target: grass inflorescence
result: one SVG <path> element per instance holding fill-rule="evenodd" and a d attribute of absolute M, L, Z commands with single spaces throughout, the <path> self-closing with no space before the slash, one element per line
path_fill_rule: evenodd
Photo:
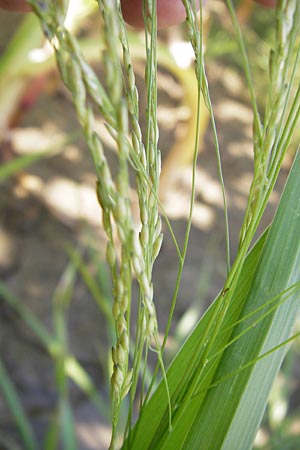
<path fill-rule="evenodd" d="M 186 13 L 186 30 L 195 54 L 195 75 L 198 84 L 197 117 L 193 160 L 192 189 L 188 221 L 182 251 L 175 245 L 180 260 L 169 319 L 162 344 L 159 340 L 154 288 L 152 278 L 153 267 L 162 243 L 161 207 L 159 199 L 159 181 L 161 169 L 157 115 L 157 9 L 156 0 L 143 0 L 145 48 L 146 131 L 143 135 L 140 123 L 140 106 L 127 31 L 122 15 L 120 0 L 97 0 L 103 28 L 105 50 L 103 56 L 104 78 L 103 83 L 83 57 L 77 40 L 65 25 L 66 1 L 61 2 L 29 0 L 55 53 L 61 77 L 71 94 L 78 118 L 95 166 L 97 198 L 102 212 L 102 222 L 106 237 L 106 259 L 110 269 L 113 286 L 112 316 L 115 335 L 111 351 L 112 370 L 110 380 L 112 427 L 111 450 L 119 448 L 120 411 L 123 400 L 129 394 L 128 418 L 124 433 L 125 447 L 130 448 L 139 435 L 139 424 L 132 430 L 132 423 L 139 379 L 142 383 L 139 404 L 142 420 L 144 411 L 151 407 L 150 397 L 160 367 L 162 374 L 165 400 L 162 406 L 161 419 L 149 440 L 151 445 L 155 442 L 162 442 L 163 448 L 174 448 L 174 443 L 180 437 L 183 446 L 194 439 L 188 417 L 205 405 L 205 395 L 228 377 L 222 374 L 216 383 L 214 375 L 224 354 L 257 325 L 270 318 L 284 302 L 280 297 L 289 290 L 289 285 L 280 293 L 275 293 L 264 305 L 258 304 L 255 311 L 261 313 L 269 301 L 272 307 L 249 325 L 243 325 L 255 313 L 249 312 L 240 319 L 241 304 L 232 311 L 237 289 L 249 249 L 278 175 L 281 165 L 300 115 L 300 87 L 292 100 L 293 86 L 299 66 L 300 50 L 293 52 L 299 31 L 300 6 L 297 0 L 278 0 L 276 12 L 276 43 L 270 55 L 270 84 L 264 115 L 259 113 L 243 36 L 239 27 L 232 0 L 225 0 L 237 36 L 254 115 L 253 132 L 253 178 L 236 258 L 231 267 L 227 207 L 217 133 L 204 65 L 202 26 L 202 4 L 200 0 L 200 22 L 195 0 L 182 0 Z M 188 246 L 195 196 L 195 177 L 200 135 L 200 103 L 205 102 L 211 119 L 224 207 L 227 259 L 227 278 L 223 290 L 217 298 L 194 348 L 189 353 L 189 366 L 180 373 L 179 381 L 169 389 L 170 377 L 164 369 L 163 354 L 170 329 Z M 56 358 L 56 369 L 61 400 L 61 413 L 67 422 L 65 444 L 72 448 L 72 422 L 67 389 L 65 368 L 69 360 L 65 331 L 62 323 L 63 307 L 57 298 L 55 322 L 60 353 Z M 101 136 L 95 129 L 95 109 L 101 115 L 117 149 L 117 166 L 115 176 L 111 170 Z M 134 222 L 131 201 L 130 170 L 135 173 L 139 212 L 139 223 Z M 145 382 L 149 349 L 157 354 L 157 366 L 149 386 Z M 135 279 L 139 288 L 136 317 L 133 318 L 132 286 Z M 232 372 L 232 377 L 262 359 L 263 355 L 256 355 L 239 369 Z M 234 337 L 234 331 L 240 326 L 247 327 Z M 228 313 L 232 314 L 233 322 L 229 324 Z M 179 437 L 182 422 L 186 427 Z M 279 343 L 273 349 L 282 348 Z M 248 291 L 242 296 L 245 301 Z M 271 354 L 269 348 L 264 354 Z"/>
<path fill-rule="evenodd" d="M 144 368 L 147 363 L 147 353 L 149 348 L 154 348 L 163 369 L 162 357 L 158 337 L 158 329 L 155 307 L 153 301 L 152 269 L 162 243 L 161 220 L 159 212 L 158 187 L 161 163 L 158 147 L 156 68 L 156 1 L 145 2 L 146 75 L 147 103 L 147 127 L 145 139 L 143 139 L 139 121 L 139 109 L 138 96 L 128 43 L 127 32 L 121 13 L 119 1 L 99 0 L 99 9 L 104 25 L 105 50 L 104 54 L 105 86 L 101 83 L 94 71 L 83 58 L 76 39 L 64 25 L 65 5 L 55 5 L 51 3 L 30 2 L 39 18 L 45 33 L 54 48 L 58 66 L 63 81 L 72 94 L 73 102 L 95 165 L 97 180 L 96 193 L 102 212 L 102 223 L 107 236 L 106 258 L 111 270 L 114 301 L 112 310 L 115 326 L 115 343 L 112 349 L 113 372 L 111 378 L 112 422 L 112 435 L 111 448 L 117 448 L 117 432 L 121 403 L 133 384 L 131 399 L 132 406 L 144 353 Z M 118 155 L 118 164 L 117 175 L 113 178 L 99 134 L 95 131 L 93 105 L 97 107 L 105 122 L 108 130 L 116 143 Z M 135 342 L 131 369 L 129 357 L 130 352 L 131 302 L 132 280 L 135 275 L 140 289 Z M 133 221 L 130 198 L 129 166 L 133 166 L 136 172 L 137 190 L 140 212 L 140 230 L 136 232 L 136 226 Z M 116 251 L 119 244 L 121 251 Z"/>

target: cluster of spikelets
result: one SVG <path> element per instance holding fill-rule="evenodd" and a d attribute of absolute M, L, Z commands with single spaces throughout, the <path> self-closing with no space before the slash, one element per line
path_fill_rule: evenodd
<path fill-rule="evenodd" d="M 162 239 L 158 195 L 161 160 L 158 148 L 156 64 L 156 0 L 144 0 L 146 69 L 145 81 L 147 96 L 146 131 L 143 137 L 139 119 L 139 102 L 125 24 L 121 15 L 120 0 L 97 0 L 104 27 L 105 50 L 103 57 L 105 73 L 105 87 L 83 57 L 75 37 L 64 26 L 64 0 L 60 2 L 29 0 L 40 20 L 46 36 L 54 48 L 62 79 L 70 91 L 88 146 L 93 158 L 97 177 L 97 196 L 102 212 L 103 227 L 107 236 L 106 258 L 112 273 L 114 302 L 112 307 L 116 338 L 112 351 L 111 397 L 112 401 L 112 434 L 111 449 L 117 448 L 117 428 L 122 400 L 131 389 L 130 402 L 132 406 L 143 359 L 147 360 L 147 350 L 152 347 L 156 352 L 164 375 L 161 350 L 158 340 L 158 330 L 152 280 L 153 264 L 160 250 Z M 263 123 L 259 115 L 246 54 L 236 20 L 232 0 L 225 0 L 237 33 L 254 112 L 254 175 L 245 218 L 240 237 L 240 249 L 235 263 L 231 269 L 228 243 L 228 279 L 224 293 L 229 292 L 229 287 L 238 276 L 239 271 L 273 187 L 286 150 L 299 115 L 300 87 L 290 107 L 290 87 L 295 73 L 287 74 L 288 61 L 292 59 L 293 47 L 296 37 L 296 27 L 291 26 L 299 20 L 299 9 L 298 0 L 278 0 L 277 47 L 270 57 L 270 93 Z M 209 110 L 215 135 L 216 133 L 203 62 L 201 28 L 197 19 L 195 0 L 181 0 L 185 7 L 187 32 L 195 54 L 195 70 L 198 83 L 200 103 L 200 91 Z M 95 105 L 104 120 L 108 131 L 116 143 L 118 157 L 117 174 L 113 176 L 99 135 L 94 128 L 94 113 Z M 134 223 L 130 200 L 129 168 L 135 171 L 140 218 L 139 231 Z M 130 345 L 132 282 L 134 276 L 139 286 L 138 315 L 135 325 L 134 346 Z M 220 179 L 223 186 L 218 143 L 215 137 Z M 223 189 L 226 229 L 229 236 L 225 194 Z M 182 266 L 185 257 L 179 253 Z M 195 156 L 198 141 L 196 135 Z"/>
<path fill-rule="evenodd" d="M 107 236 L 106 258 L 112 273 L 114 302 L 112 309 L 115 324 L 116 342 L 112 349 L 113 368 L 111 382 L 113 437 L 111 448 L 115 447 L 116 431 L 121 401 L 127 394 L 132 384 L 136 386 L 140 368 L 136 365 L 144 348 L 152 346 L 159 353 L 157 321 L 153 297 L 152 270 L 154 261 L 158 254 L 162 243 L 161 220 L 158 209 L 158 183 L 161 165 L 160 154 L 157 148 L 158 132 L 156 112 L 156 2 L 149 1 L 145 6 L 147 13 L 145 32 L 147 57 L 145 81 L 148 94 L 147 121 L 147 129 L 145 138 L 143 138 L 139 122 L 139 102 L 125 25 L 121 13 L 119 0 L 98 0 L 99 7 L 104 26 L 105 50 L 104 54 L 105 88 L 93 70 L 87 63 L 81 53 L 76 39 L 64 25 L 64 8 L 52 2 L 41 2 L 32 0 L 32 5 L 42 24 L 45 33 L 54 48 L 61 77 L 71 93 L 78 117 L 83 129 L 85 138 L 94 161 L 97 177 L 97 196 L 102 212 L 103 227 Z M 95 104 L 105 122 L 107 129 L 115 141 L 118 154 L 117 174 L 113 178 L 99 134 L 94 129 L 94 111 Z M 138 314 L 136 325 L 136 344 L 133 357 L 134 371 L 129 367 L 130 322 L 132 277 L 135 276 L 140 288 Z M 140 231 L 136 232 L 130 201 L 129 166 L 135 170 L 140 213 Z M 117 256 L 117 247 L 121 250 Z"/>
<path fill-rule="evenodd" d="M 273 188 L 273 180 L 277 177 L 289 140 L 290 131 L 286 127 L 288 120 L 293 119 L 287 115 L 293 77 L 288 73 L 294 50 L 294 46 L 298 28 L 292 25 L 299 21 L 299 7 L 296 0 L 279 0 L 277 9 L 276 48 L 270 52 L 269 66 L 270 80 L 268 98 L 263 123 L 259 115 L 257 106 L 253 103 L 254 117 L 254 175 L 249 197 L 245 218 L 240 235 L 240 244 L 241 246 L 251 226 L 257 223 L 256 213 L 260 216 L 266 204 L 266 200 Z M 293 105 L 298 105 L 296 97 Z"/>

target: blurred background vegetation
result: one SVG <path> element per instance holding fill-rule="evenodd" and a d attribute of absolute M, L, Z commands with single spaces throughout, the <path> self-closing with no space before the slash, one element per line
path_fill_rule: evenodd
<path fill-rule="evenodd" d="M 0 448 L 9 450 L 28 448 L 59 448 L 58 419 L 63 408 L 72 410 L 79 450 L 105 449 L 109 441 L 109 358 L 113 335 L 109 273 L 104 260 L 104 234 L 101 228 L 101 215 L 96 200 L 94 171 L 67 92 L 59 79 L 51 50 L 44 42 L 38 23 L 33 15 L 21 15 L 0 11 L 0 309 Z M 224 3 L 212 0 L 204 12 L 206 65 L 219 135 L 229 207 L 232 253 L 235 253 L 252 173 L 252 113 L 240 63 L 239 54 Z M 160 31 L 159 64 L 159 98 L 160 146 L 163 156 L 162 181 L 160 195 L 178 239 L 183 239 L 188 209 L 195 115 L 196 83 L 193 76 L 192 59 L 183 26 Z M 226 273 L 225 237 L 222 208 L 222 195 L 216 168 L 212 133 L 208 124 L 207 112 L 203 110 L 201 121 L 201 142 L 197 169 L 196 198 L 188 257 L 184 271 L 175 318 L 165 357 L 169 361 L 203 312 L 222 286 Z M 299 449 L 300 427 L 299 341 L 294 341 L 272 391 L 269 405 L 255 443 L 255 449 Z M 268 54 L 274 40 L 274 15 L 272 11 L 254 6 L 253 2 L 244 0 L 237 7 L 247 45 L 259 104 L 263 106 L 268 83 Z M 102 24 L 92 1 L 73 1 L 68 18 L 69 26 L 78 37 L 85 55 L 101 76 Z M 177 269 L 176 251 L 165 226 L 165 240 L 154 272 L 155 296 L 160 328 L 166 325 Z M 130 29 L 130 40 L 138 80 L 142 111 L 144 103 L 143 80 L 143 34 Z M 263 222 L 266 226 L 272 218 L 296 146 L 294 142 Z M 97 126 L 107 147 L 112 168 L 116 161 L 113 144 L 100 117 Z M 136 201 L 133 184 L 132 203 Z"/>

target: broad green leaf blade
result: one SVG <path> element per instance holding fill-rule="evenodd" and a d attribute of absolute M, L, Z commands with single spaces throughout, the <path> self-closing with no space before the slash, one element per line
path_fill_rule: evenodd
<path fill-rule="evenodd" d="M 200 322 L 177 356 L 168 373 L 168 377 L 173 409 L 173 431 L 169 432 L 166 417 L 167 409 L 164 389 L 162 383 L 144 409 L 131 436 L 131 443 L 125 443 L 124 448 L 137 449 L 215 449 L 250 448 L 264 410 L 270 388 L 284 356 L 286 349 L 282 348 L 244 370 L 238 370 L 250 362 L 254 362 L 261 355 L 286 340 L 291 334 L 293 323 L 299 303 L 299 296 L 295 292 L 284 302 L 279 303 L 278 308 L 273 308 L 263 320 L 257 322 L 260 315 L 267 311 L 259 309 L 272 299 L 282 293 L 300 279 L 300 247 L 299 243 L 300 225 L 300 168 L 298 155 L 295 161 L 275 218 L 263 248 L 260 241 L 248 257 L 219 334 L 213 344 L 204 365 L 197 365 L 193 359 L 197 345 L 203 345 L 203 337 L 215 309 L 220 301 L 220 296 Z M 185 403 L 185 392 L 179 384 L 183 378 L 185 384 L 192 383 L 199 371 L 201 377 L 192 397 Z M 249 327 L 249 331 L 226 349 L 220 358 L 215 357 L 229 342 Z M 230 379 L 218 382 L 230 374 Z M 249 312 L 258 312 L 249 317 Z M 215 387 L 209 389 L 209 386 L 216 383 Z"/>
<path fill-rule="evenodd" d="M 123 447 L 134 450 L 153 448 L 158 444 L 162 435 L 168 428 L 168 411 L 166 391 L 164 382 L 161 382 L 146 407 L 142 409 L 139 419 L 129 439 L 125 443 Z M 183 377 L 188 372 L 191 378 L 195 364 L 193 358 L 196 348 L 209 325 L 214 314 L 217 308 L 216 300 L 201 319 L 179 352 L 174 359 L 167 373 L 168 379 L 168 383 L 173 404 L 176 403 L 177 394 L 180 389 L 181 382 Z M 243 270 L 240 277 L 241 282 L 237 288 L 235 296 L 239 298 L 241 305 L 246 297 L 250 288 L 255 269 L 267 234 L 264 234 L 252 249 L 245 262 Z M 237 312 L 234 316 L 238 317 Z"/>
<path fill-rule="evenodd" d="M 194 424 L 193 432 L 183 448 L 202 448 L 201 443 L 205 444 L 205 448 L 210 449 L 222 448 L 228 450 L 238 447 L 245 449 L 250 449 L 252 445 L 266 405 L 270 389 L 288 348 L 282 347 L 248 369 L 229 379 L 210 391 L 198 417 Z M 265 302 L 300 280 L 300 160 L 298 155 L 295 162 L 263 250 L 248 298 L 240 317 L 245 316 Z M 295 291 L 293 295 L 280 305 L 276 310 L 230 347 L 225 353 L 215 377 L 215 381 L 232 372 L 252 360 L 269 351 L 290 337 L 299 305 L 299 291 Z M 253 317 L 240 323 L 234 330 L 234 335 L 237 335 L 254 321 Z M 213 437 L 208 445 L 209 433 L 204 429 L 207 425 Z M 213 422 L 208 422 L 208 417 L 213 418 Z"/>

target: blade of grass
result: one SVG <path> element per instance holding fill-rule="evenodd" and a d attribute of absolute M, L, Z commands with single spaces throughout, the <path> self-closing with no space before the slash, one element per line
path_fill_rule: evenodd
<path fill-rule="evenodd" d="M 166 425 L 166 408 L 164 388 L 161 382 L 149 402 L 142 410 L 134 430 L 132 440 L 125 443 L 123 448 L 132 450 L 142 448 L 146 449 L 151 448 L 152 439 L 155 445 L 154 435 L 159 440 L 163 429 Z M 167 374 L 170 391 L 173 405 L 176 404 L 177 393 L 180 389 L 184 379 L 187 373 L 195 368 L 195 362 L 193 359 L 194 350 L 198 345 L 218 306 L 215 301 L 201 319 L 172 362 Z M 266 236 L 266 233 L 260 239 L 248 256 L 245 262 L 241 275 L 240 282 L 235 294 L 240 300 L 241 305 L 248 294 L 254 273 Z"/>
<path fill-rule="evenodd" d="M 249 369 L 237 375 L 215 389 L 209 392 L 200 416 L 194 426 L 201 424 L 194 435 L 194 440 L 189 440 L 188 448 L 195 445 L 196 434 L 201 435 L 208 423 L 207 419 L 212 416 L 212 406 L 218 410 L 218 415 L 214 414 L 214 422 L 210 424 L 210 431 L 218 430 L 216 440 L 209 445 L 207 432 L 203 438 L 208 440 L 197 442 L 206 442 L 207 448 L 215 448 L 230 449 L 234 443 L 238 442 L 240 447 L 246 449 L 251 447 L 264 410 L 272 383 L 278 371 L 287 349 L 283 347 L 257 363 Z M 274 295 L 300 280 L 300 248 L 299 244 L 300 212 L 299 182 L 300 178 L 299 155 L 296 160 L 273 223 L 244 309 L 242 315 L 246 314 Z M 299 304 L 299 293 L 297 292 L 287 301 L 282 304 L 260 324 L 253 328 L 253 330 L 229 348 L 225 353 L 221 364 L 214 378 L 216 380 L 228 371 L 231 371 L 273 349 L 290 337 Z M 234 335 L 250 324 L 248 320 L 235 327 Z M 219 395 L 222 403 L 216 401 Z M 218 421 L 223 415 L 223 422 Z"/>
<path fill-rule="evenodd" d="M 183 448 L 198 448 L 205 444 L 207 449 L 223 448 L 230 449 L 235 441 L 242 448 L 250 448 L 263 413 L 271 385 L 287 349 L 283 347 L 273 352 L 274 349 L 290 336 L 298 305 L 298 291 L 257 325 L 252 317 L 243 321 L 235 327 L 231 339 L 240 334 L 242 330 L 253 325 L 250 331 L 227 349 L 219 363 L 218 368 L 213 380 L 218 380 L 227 374 L 244 366 L 249 367 L 207 393 L 201 405 L 200 395 L 190 401 L 188 410 L 178 423 L 178 430 L 186 429 L 192 421 L 193 424 L 182 443 Z M 294 244 L 299 235 L 300 219 L 299 177 L 300 175 L 299 158 L 297 158 L 264 247 L 241 317 L 248 314 L 300 279 L 300 247 Z M 174 432 L 167 440 L 162 448 L 171 449 L 178 434 Z M 267 352 L 271 353 L 269 357 L 264 359 L 254 365 L 251 363 Z M 207 390 L 206 379 L 204 375 L 199 385 Z M 205 372 L 210 372 L 209 363 Z M 288 236 L 285 229 L 289 229 Z"/>
<path fill-rule="evenodd" d="M 45 152 L 41 152 L 39 153 L 24 155 L 23 155 L 4 164 L 0 166 L 0 182 L 1 182 L 10 177 L 14 175 L 18 172 L 23 170 L 29 166 L 30 166 L 41 159 L 46 157 L 49 155 Z"/>
<path fill-rule="evenodd" d="M 56 383 L 59 395 L 59 420 L 61 439 L 65 450 L 75 450 L 77 447 L 76 443 L 75 432 L 72 409 L 70 404 L 69 397 L 68 380 L 66 366 L 68 351 L 67 313 L 73 294 L 76 277 L 76 266 L 72 260 L 66 268 L 60 280 L 53 297 L 53 320 L 56 338 L 60 344 L 61 351 L 58 356 L 54 361 L 55 365 Z"/>
<path fill-rule="evenodd" d="M 59 346 L 56 340 L 30 310 L 29 308 L 7 289 L 4 283 L 0 281 L 0 294 L 1 298 L 6 302 L 18 313 L 21 318 L 39 339 L 44 346 L 51 355 L 54 356 L 59 352 Z"/>
<path fill-rule="evenodd" d="M 102 294 L 101 289 L 95 279 L 91 274 L 86 265 L 80 252 L 71 248 L 67 248 L 67 253 L 79 272 L 84 282 L 90 293 L 96 302 L 103 313 L 106 319 L 108 325 L 108 329 L 110 333 L 111 340 L 112 342 L 112 331 L 114 327 L 114 324 L 111 309 L 111 305 L 108 301 L 106 297 Z"/>
<path fill-rule="evenodd" d="M 60 427 L 61 431 L 62 441 L 64 450 L 76 450 L 77 448 L 75 429 L 72 409 L 71 405 L 68 399 L 65 395 L 62 395 L 60 399 L 59 406 Z"/>
<path fill-rule="evenodd" d="M 218 380 L 224 375 L 271 350 L 289 338 L 298 305 L 298 298 L 295 294 L 289 301 L 283 303 L 248 333 L 228 348 L 221 359 L 212 364 L 205 362 L 204 368 L 197 366 L 197 361 L 193 361 L 193 347 L 200 345 L 204 334 L 217 303 L 215 302 L 202 319 L 178 355 L 168 371 L 168 377 L 173 409 L 173 433 L 168 433 L 166 418 L 166 404 L 162 386 L 160 386 L 142 412 L 134 431 L 130 449 L 145 448 L 145 449 L 202 448 L 214 449 L 218 448 L 247 448 L 255 435 L 258 424 L 267 401 L 267 395 L 274 377 L 278 370 L 286 350 L 282 348 L 226 381 L 209 390 L 210 380 Z M 223 325 L 222 329 L 259 306 L 300 279 L 300 247 L 294 243 L 299 239 L 300 219 L 300 203 L 299 190 L 300 170 L 299 155 L 294 164 L 274 221 L 261 254 L 263 240 L 259 241 L 246 260 Z M 228 340 L 253 323 L 252 317 L 236 325 L 233 335 L 229 333 L 217 338 L 210 351 L 211 356 Z M 203 375 L 196 385 L 196 392 L 203 388 L 208 393 L 189 398 L 188 404 L 183 403 L 187 392 L 181 387 L 182 379 L 184 385 L 192 384 L 197 377 L 197 371 Z M 249 414 L 249 406 L 255 401 L 254 413 Z M 241 426 L 238 418 L 242 413 Z"/>
<path fill-rule="evenodd" d="M 10 306 L 14 308 L 21 318 L 34 333 L 35 334 L 51 357 L 55 359 L 60 354 L 61 350 L 60 344 L 58 341 L 35 316 L 32 312 L 5 287 L 4 283 L 0 282 L 0 295 Z M 73 380 L 95 405 L 102 415 L 107 418 L 110 415 L 107 409 L 105 400 L 101 398 L 91 378 L 78 361 L 71 353 L 66 356 L 65 369 L 70 379 Z"/>
<path fill-rule="evenodd" d="M 70 133 L 65 137 L 61 139 L 54 145 L 44 150 L 33 153 L 26 154 L 16 157 L 16 158 L 1 165 L 0 170 L 0 182 L 1 182 L 23 170 L 44 158 L 50 158 L 60 152 L 67 144 L 71 144 L 78 137 L 78 133 Z"/>
<path fill-rule="evenodd" d="M 44 443 L 44 450 L 55 450 L 58 448 L 59 438 L 59 424 L 57 415 L 55 415 L 52 420 L 49 426 L 48 427 Z"/>
<path fill-rule="evenodd" d="M 19 396 L 4 365 L 0 359 L 0 387 L 2 391 L 4 397 L 9 407 L 11 413 L 14 419 L 24 444 L 26 450 L 37 450 L 38 448 L 34 433 L 29 420 L 19 398 Z"/>
<path fill-rule="evenodd" d="M 9 124 L 15 109 L 16 104 L 22 95 L 29 79 L 28 77 L 15 77 L 15 74 L 24 67 L 30 64 L 28 56 L 30 51 L 40 45 L 43 40 L 43 38 L 37 18 L 30 13 L 22 22 L 6 50 L 0 59 L 0 90 L 1 94 L 0 99 L 0 131 L 5 130 Z"/>

